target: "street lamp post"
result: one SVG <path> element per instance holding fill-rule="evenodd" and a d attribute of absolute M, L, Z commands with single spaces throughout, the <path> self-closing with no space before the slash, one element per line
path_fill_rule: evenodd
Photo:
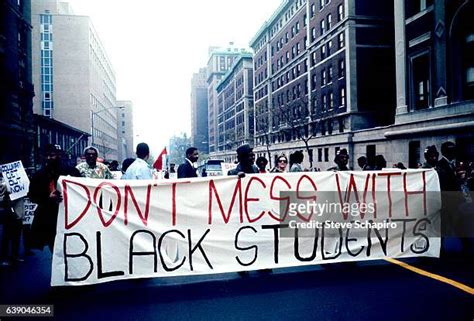
<path fill-rule="evenodd" d="M 94 131 L 95 127 L 94 124 L 95 116 L 98 114 L 108 110 L 115 109 L 121 109 L 121 110 L 125 108 L 125 106 L 114 106 L 106 108 L 105 108 L 95 112 L 91 110 L 91 128 L 92 146 L 96 145 L 95 144 L 94 135 Z M 105 155 L 104 156 L 105 158 Z"/>

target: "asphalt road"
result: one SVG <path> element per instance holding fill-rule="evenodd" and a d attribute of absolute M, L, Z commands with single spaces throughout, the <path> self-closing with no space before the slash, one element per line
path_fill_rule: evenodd
<path fill-rule="evenodd" d="M 59 320 L 204 320 L 396 320 L 454 320 L 474 321 L 474 296 L 447 283 L 430 278 L 385 261 L 364 262 L 356 265 L 338 264 L 324 268 L 320 266 L 286 269 L 277 269 L 268 274 L 254 272 L 243 278 L 235 273 L 205 276 L 117 281 L 93 286 L 58 288 L 53 289 L 49 287 L 51 256 L 47 250 L 26 258 L 25 262 L 12 267 L 0 268 L 0 304 L 54 304 L 54 318 L 41 318 Z M 474 284 L 473 272 L 474 268 L 473 260 L 459 257 L 454 254 L 452 258 L 444 259 L 404 260 L 409 264 L 462 283 L 472 288 Z M 14 319 L 1 317 L 1 321 Z"/>

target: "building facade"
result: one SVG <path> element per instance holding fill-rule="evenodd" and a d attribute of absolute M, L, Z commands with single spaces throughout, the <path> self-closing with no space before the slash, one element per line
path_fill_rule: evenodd
<path fill-rule="evenodd" d="M 235 61 L 233 65 L 222 79 L 216 88 L 218 105 L 217 142 L 217 150 L 214 154 L 214 158 L 223 159 L 227 162 L 232 162 L 236 160 L 236 149 L 243 144 L 249 144 L 253 145 L 254 141 L 253 88 L 253 66 L 251 54 L 241 54 Z"/>
<path fill-rule="evenodd" d="M 135 157 L 135 148 L 133 140 L 134 135 L 133 122 L 133 104 L 131 101 L 121 100 L 117 102 L 117 107 L 119 107 L 117 121 L 118 119 L 117 128 L 117 136 L 119 141 L 118 158 L 117 160 L 120 162 L 127 158 L 131 158 Z"/>
<path fill-rule="evenodd" d="M 34 93 L 31 70 L 31 0 L 7 0 L 0 2 L 0 151 L 0 164 L 14 161 L 21 160 L 26 168 L 35 166 L 33 151 L 34 135 L 32 101 Z"/>
<path fill-rule="evenodd" d="M 198 73 L 194 73 L 191 82 L 191 141 L 193 146 L 199 149 L 199 151 L 205 154 L 209 153 L 208 112 L 208 97 L 207 74 L 206 68 L 201 68 Z"/>
<path fill-rule="evenodd" d="M 223 111 L 218 109 L 218 103 L 216 89 L 220 81 L 232 66 L 235 60 L 242 54 L 247 54 L 250 52 L 245 49 L 235 47 L 231 42 L 227 48 L 209 47 L 209 57 L 207 67 L 208 100 L 208 114 L 209 148 L 209 153 L 210 157 L 215 157 L 215 153 L 218 152 L 218 139 L 219 135 L 218 130 L 218 121 L 219 115 L 222 115 Z"/>
<path fill-rule="evenodd" d="M 82 131 L 91 133 L 91 143 L 99 149 L 100 156 L 109 159 L 118 159 L 117 114 L 115 74 L 105 51 L 89 17 L 75 15 L 68 3 L 51 0 L 33 1 L 32 12 L 33 38 L 33 82 L 35 86 L 34 112 L 57 120 Z"/>
<path fill-rule="evenodd" d="M 351 152 L 354 146 L 349 144 L 351 135 L 356 131 L 390 124 L 394 121 L 395 85 L 393 6 L 390 1 L 318 0 L 285 0 L 251 41 L 250 45 L 254 49 L 255 107 L 255 151 L 274 160 L 280 154 L 288 154 L 296 150 L 304 150 L 306 165 L 325 169 L 332 166 L 332 159 L 339 148 L 348 148 Z"/>
<path fill-rule="evenodd" d="M 254 50 L 256 135 L 255 140 L 257 153 L 273 158 L 281 153 L 288 154 L 299 149 L 305 152 L 305 166 L 326 169 L 333 165 L 333 159 L 338 150 L 345 147 L 349 151 L 350 165 L 357 169 L 355 159 L 364 155 L 371 161 L 378 155 L 384 155 L 388 166 L 400 162 L 413 169 L 423 162 L 423 150 L 429 145 L 436 145 L 439 151 L 442 143 L 449 140 L 458 144 L 458 160 L 474 160 L 474 93 L 474 26 L 472 1 L 441 1 L 419 0 L 371 1 L 297 0 L 283 2 L 250 43 Z"/>
<path fill-rule="evenodd" d="M 34 146 L 35 152 L 35 164 L 44 164 L 46 160 L 44 152 L 46 144 L 57 144 L 61 146 L 64 153 L 63 160 L 71 166 L 75 166 L 82 160 L 84 148 L 88 146 L 88 141 L 90 134 L 76 129 L 49 117 L 35 114 L 33 115 L 35 132 L 35 142 Z"/>

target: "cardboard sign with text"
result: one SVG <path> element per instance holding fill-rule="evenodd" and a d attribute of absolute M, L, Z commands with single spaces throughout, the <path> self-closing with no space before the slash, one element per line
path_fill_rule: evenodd
<path fill-rule="evenodd" d="M 21 161 L 17 161 L 11 163 L 0 165 L 0 169 L 2 173 L 3 178 L 7 183 L 7 187 L 9 192 L 9 196 L 11 200 L 15 200 L 26 196 L 28 192 L 29 188 L 29 180 L 25 170 Z"/>

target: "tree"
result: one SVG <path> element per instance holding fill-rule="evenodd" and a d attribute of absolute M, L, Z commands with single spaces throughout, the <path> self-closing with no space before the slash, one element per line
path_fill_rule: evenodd
<path fill-rule="evenodd" d="M 314 131 L 310 131 L 310 116 L 308 106 L 308 96 L 306 95 L 297 97 L 299 93 L 293 90 L 293 99 L 289 101 L 288 97 L 284 104 L 278 104 L 278 119 L 282 130 L 285 134 L 287 142 L 293 138 L 301 139 L 304 142 L 306 150 L 309 156 L 310 169 L 313 169 L 313 155 L 310 151 L 309 142 L 314 136 Z"/>

